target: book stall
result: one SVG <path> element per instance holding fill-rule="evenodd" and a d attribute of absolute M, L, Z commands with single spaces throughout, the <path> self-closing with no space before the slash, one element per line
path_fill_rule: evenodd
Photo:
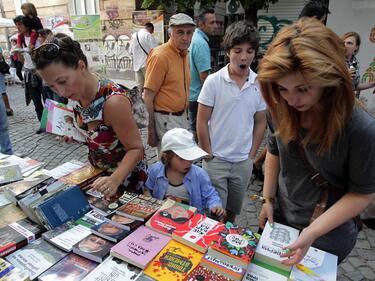
<path fill-rule="evenodd" d="M 321 250 L 311 247 L 301 263 L 291 268 L 282 264 L 283 247 L 291 244 L 298 238 L 299 230 L 277 223 L 272 227 L 267 223 L 261 236 L 248 229 L 229 223 L 222 223 L 197 212 L 196 208 L 168 199 L 163 201 L 127 191 L 115 198 L 103 198 L 99 193 L 90 191 L 90 183 L 107 172 L 76 161 L 65 163 L 52 170 L 43 170 L 43 163 L 30 159 L 0 154 L 0 211 L 1 215 L 0 232 L 0 281 L 47 280 L 55 281 L 64 280 L 74 281 L 153 280 L 199 281 L 210 280 L 234 281 L 291 280 L 299 281 L 310 280 L 337 280 L 337 257 Z"/>

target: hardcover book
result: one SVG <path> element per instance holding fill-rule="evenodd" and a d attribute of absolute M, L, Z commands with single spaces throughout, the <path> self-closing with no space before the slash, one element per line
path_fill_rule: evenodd
<path fill-rule="evenodd" d="M 121 241 L 111 249 L 111 255 L 134 265 L 140 268 L 144 269 L 152 260 L 166 245 L 170 241 L 170 237 L 164 235 L 156 232 L 147 228 L 143 226 L 141 226 L 127 237 Z"/>
<path fill-rule="evenodd" d="M 192 218 L 197 212 L 196 208 L 191 206 L 176 202 L 170 199 L 167 199 L 157 212 L 147 221 L 146 226 L 154 230 L 167 235 L 171 236 L 174 230 L 181 228 L 183 224 Z"/>
<path fill-rule="evenodd" d="M 211 243 L 219 238 L 219 234 L 222 230 L 224 228 L 224 224 L 221 223 L 198 213 L 192 218 L 184 224 L 177 231 L 177 229 L 173 232 L 172 237 L 177 241 L 193 248 L 203 253 L 205 253 L 208 247 Z"/>
<path fill-rule="evenodd" d="M 65 251 L 70 252 L 75 244 L 82 240 L 91 234 L 91 231 L 85 227 L 80 225 L 75 225 L 74 223 L 69 221 L 57 227 L 42 234 L 42 236 L 44 239 L 60 249 Z"/>
<path fill-rule="evenodd" d="M 110 215 L 111 214 L 115 212 L 121 205 L 120 201 L 118 200 L 113 201 L 109 201 L 103 198 L 99 198 L 91 195 L 86 194 L 85 196 L 93 209 L 98 212 L 104 216 Z"/>
<path fill-rule="evenodd" d="M 214 250 L 213 248 L 209 248 L 207 252 L 204 256 L 200 262 L 200 264 L 206 268 L 210 269 L 215 272 L 222 275 L 226 278 L 229 278 L 237 281 L 241 281 L 247 269 L 243 267 L 243 263 L 240 262 L 240 260 L 230 257 L 219 252 Z"/>
<path fill-rule="evenodd" d="M 123 229 L 115 225 L 110 222 L 105 221 L 106 222 L 96 225 L 91 228 L 91 232 L 96 235 L 103 238 L 113 242 L 116 243 L 118 242 L 130 234 L 130 231 L 126 230 Z"/>
<path fill-rule="evenodd" d="M 252 262 L 249 266 L 244 278 L 243 281 L 253 281 L 257 280 L 268 281 L 289 281 L 288 277 L 285 276 L 277 273 L 273 271 L 258 265 Z"/>
<path fill-rule="evenodd" d="M 91 234 L 73 246 L 73 252 L 81 256 L 96 262 L 102 263 L 104 260 L 108 255 L 110 251 L 110 250 L 114 245 L 114 244 L 104 239 L 93 234 Z"/>
<path fill-rule="evenodd" d="M 254 259 L 261 262 L 268 264 L 285 271 L 289 273 L 291 270 L 291 266 L 286 266 L 280 262 L 287 258 L 284 258 L 280 256 L 283 252 L 283 248 L 294 243 L 297 239 L 299 235 L 299 231 L 297 229 L 278 223 L 274 223 L 273 227 L 267 222 L 264 229 L 258 244 L 255 255 Z"/>
<path fill-rule="evenodd" d="M 89 163 L 86 164 L 80 168 L 58 179 L 63 182 L 74 185 L 78 185 L 80 186 L 84 184 L 92 179 L 97 177 L 102 174 L 103 174 L 104 170 L 93 166 Z"/>
<path fill-rule="evenodd" d="M 13 182 L 18 181 L 23 179 L 23 178 L 20 167 L 17 165 L 12 165 L 8 166 L 0 166 L 0 185 L 2 185 Z"/>
<path fill-rule="evenodd" d="M 20 270 L 10 263 L 0 258 L 0 280 L 3 281 L 29 281 L 30 279 L 29 277 Z"/>
<path fill-rule="evenodd" d="M 98 265 L 97 263 L 79 256 L 75 254 L 71 253 L 58 262 L 38 277 L 38 281 L 80 281 Z"/>
<path fill-rule="evenodd" d="M 18 221 L 10 224 L 0 229 L 0 257 L 3 257 L 9 254 L 26 245 L 34 240 L 39 237 L 45 229 L 38 225 L 25 218 Z"/>
<path fill-rule="evenodd" d="M 166 246 L 147 267 L 144 271 L 144 273 L 153 278 L 157 280 L 164 281 L 168 281 L 175 280 L 180 281 L 184 280 L 191 271 L 198 265 L 201 258 L 202 258 L 203 254 L 197 251 L 174 240 L 171 240 Z"/>
<path fill-rule="evenodd" d="M 211 245 L 213 249 L 230 257 L 237 259 L 242 263 L 245 270 L 252 259 L 254 255 L 257 246 L 258 240 L 254 235 L 251 230 L 234 225 L 228 221 L 224 228 L 219 232 L 219 236 L 217 240 L 213 241 Z"/>
<path fill-rule="evenodd" d="M 232 279 L 227 278 L 222 275 L 200 265 L 198 265 L 193 271 L 189 273 L 185 280 L 186 281 L 232 281 Z"/>
<path fill-rule="evenodd" d="M 68 254 L 58 249 L 47 242 L 40 238 L 32 242 L 25 247 L 13 253 L 6 257 L 6 260 L 11 263 L 18 268 L 24 273 L 29 276 L 31 280 L 35 279 L 38 276 L 60 260 Z"/>
<path fill-rule="evenodd" d="M 140 269 L 136 267 L 118 259 L 114 257 L 108 257 L 108 258 L 83 279 L 82 281 L 117 281 L 134 280 L 140 272 Z"/>
<path fill-rule="evenodd" d="M 105 221 L 109 221 L 113 224 L 125 230 L 129 230 L 129 231 L 133 230 L 137 228 L 141 225 L 144 224 L 140 221 L 136 220 L 123 216 L 120 215 L 116 213 L 114 213 L 104 218 Z"/>
<path fill-rule="evenodd" d="M 163 202 L 163 201 L 150 197 L 148 197 L 143 195 L 139 195 L 139 196 L 130 201 L 118 209 L 117 209 L 116 213 L 136 220 L 143 221 L 147 220 L 152 214 L 160 208 Z"/>
<path fill-rule="evenodd" d="M 327 281 L 336 281 L 337 275 L 337 269 L 338 257 L 332 254 L 318 249 L 311 246 L 303 259 L 300 264 L 293 266 L 289 279 L 289 280 L 294 281 L 308 281 L 312 280 Z"/>

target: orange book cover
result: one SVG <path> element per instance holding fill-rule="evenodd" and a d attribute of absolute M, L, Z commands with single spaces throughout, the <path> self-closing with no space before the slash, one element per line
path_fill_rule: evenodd
<path fill-rule="evenodd" d="M 166 246 L 156 257 L 148 266 L 144 271 L 145 274 L 157 280 L 164 281 L 180 281 L 185 280 L 186 276 L 198 265 L 203 255 L 203 254 L 197 251 L 174 240 L 171 240 Z"/>
<path fill-rule="evenodd" d="M 78 185 L 82 184 L 91 179 L 99 175 L 104 172 L 104 170 L 99 168 L 95 167 L 88 163 L 82 167 L 74 171 L 67 175 L 60 178 L 58 179 L 61 181 L 65 183 L 71 184 Z"/>

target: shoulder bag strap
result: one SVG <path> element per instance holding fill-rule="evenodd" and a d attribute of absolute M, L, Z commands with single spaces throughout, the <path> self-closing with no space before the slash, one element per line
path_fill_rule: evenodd
<path fill-rule="evenodd" d="M 139 45 L 146 55 L 147 57 L 148 55 L 148 54 L 145 50 L 141 44 L 138 36 L 138 31 L 136 34 L 137 41 Z"/>

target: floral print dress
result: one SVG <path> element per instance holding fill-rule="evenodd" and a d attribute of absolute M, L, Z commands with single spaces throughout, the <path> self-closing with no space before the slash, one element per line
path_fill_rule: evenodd
<path fill-rule="evenodd" d="M 122 160 L 126 152 L 125 148 L 116 135 L 116 134 L 112 127 L 105 125 L 103 118 L 103 110 L 105 101 L 115 95 L 122 95 L 126 97 L 126 91 L 118 85 L 109 80 L 99 80 L 98 91 L 92 103 L 87 107 L 82 107 L 79 102 L 74 101 L 72 102 L 75 118 L 75 126 L 85 135 L 89 150 L 88 159 L 93 166 L 105 169 L 110 172 L 114 171 Z M 145 159 L 142 159 L 124 181 L 123 186 L 133 190 L 137 190 L 143 187 L 143 185 L 147 178 L 147 167 Z M 87 123 L 98 121 L 100 122 L 96 128 L 89 131 Z"/>

